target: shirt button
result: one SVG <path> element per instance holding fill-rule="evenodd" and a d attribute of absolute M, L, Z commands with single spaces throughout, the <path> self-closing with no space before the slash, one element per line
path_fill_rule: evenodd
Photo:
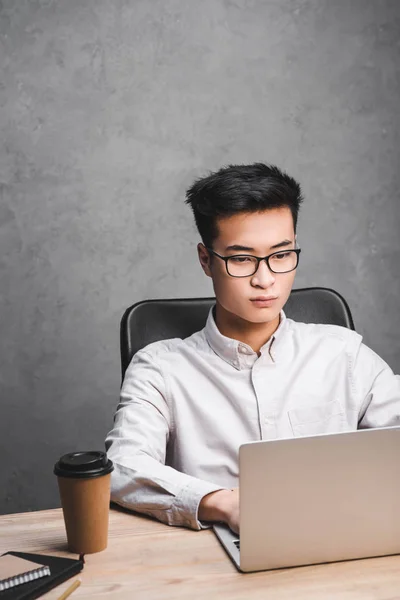
<path fill-rule="evenodd" d="M 264 420 L 264 424 L 267 425 L 271 425 L 273 423 L 272 419 L 271 419 L 267 417 L 265 417 Z"/>

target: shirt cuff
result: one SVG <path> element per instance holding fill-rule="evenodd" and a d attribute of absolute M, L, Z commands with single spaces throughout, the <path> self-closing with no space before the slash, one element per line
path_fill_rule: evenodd
<path fill-rule="evenodd" d="M 181 522 L 181 524 L 196 530 L 204 529 L 210 526 L 209 524 L 200 522 L 198 519 L 198 515 L 199 505 L 203 497 L 213 492 L 228 488 L 226 488 L 201 480 L 196 480 L 191 482 L 183 488 L 176 497 L 172 507 L 175 514 L 176 520 Z"/>

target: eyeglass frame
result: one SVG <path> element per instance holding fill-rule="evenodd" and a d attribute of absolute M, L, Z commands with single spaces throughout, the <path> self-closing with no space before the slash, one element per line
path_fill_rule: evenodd
<path fill-rule="evenodd" d="M 278 275 L 283 274 L 289 273 L 297 269 L 299 262 L 299 257 L 301 252 L 301 248 L 291 249 L 283 249 L 270 254 L 264 257 L 258 257 L 254 255 L 246 254 L 237 254 L 225 257 L 215 252 L 212 248 L 206 247 L 209 252 L 223 260 L 225 263 L 226 271 L 229 276 L 237 278 L 251 277 L 255 275 L 259 268 L 260 262 L 265 260 L 269 270 L 273 273 Z M 249 257 L 253 258 L 257 260 L 257 265 L 254 272 L 248 275 L 233 275 L 229 273 L 228 266 L 228 260 L 232 258 L 236 258 L 239 257 Z M 270 257 L 279 254 L 281 254 L 286 251 L 286 252 L 290 251 L 295 253 L 297 257 L 297 261 L 295 267 L 287 271 L 281 271 L 277 272 L 272 269 L 269 262 Z"/>

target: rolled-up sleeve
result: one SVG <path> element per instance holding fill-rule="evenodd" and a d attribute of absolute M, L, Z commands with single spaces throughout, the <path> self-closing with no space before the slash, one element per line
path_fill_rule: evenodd
<path fill-rule="evenodd" d="M 134 357 L 127 370 L 121 390 L 120 402 L 115 415 L 113 428 L 108 435 L 106 441 L 107 454 L 114 464 L 114 469 L 111 479 L 111 500 L 127 508 L 150 515 L 170 525 L 191 527 L 198 530 L 204 527 L 198 520 L 198 509 L 201 499 L 206 495 L 222 488 L 214 484 L 191 476 L 166 465 L 166 449 L 173 427 L 171 415 L 166 396 L 165 384 L 161 368 L 145 350 L 141 350 Z"/>
<path fill-rule="evenodd" d="M 394 374 L 389 365 L 367 346 L 360 344 L 354 363 L 354 383 L 362 401 L 359 411 L 358 428 L 371 428 L 395 426 L 400 426 L 400 376 Z"/>

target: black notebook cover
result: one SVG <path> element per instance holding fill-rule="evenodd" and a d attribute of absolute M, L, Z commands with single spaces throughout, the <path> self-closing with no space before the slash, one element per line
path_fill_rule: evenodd
<path fill-rule="evenodd" d="M 44 555 L 20 552 L 6 552 L 9 554 L 44 565 L 50 566 L 51 575 L 29 582 L 24 583 L 4 591 L 0 592 L 0 600 L 34 600 L 81 571 L 83 567 L 83 561 L 78 559 L 73 559 Z"/>

